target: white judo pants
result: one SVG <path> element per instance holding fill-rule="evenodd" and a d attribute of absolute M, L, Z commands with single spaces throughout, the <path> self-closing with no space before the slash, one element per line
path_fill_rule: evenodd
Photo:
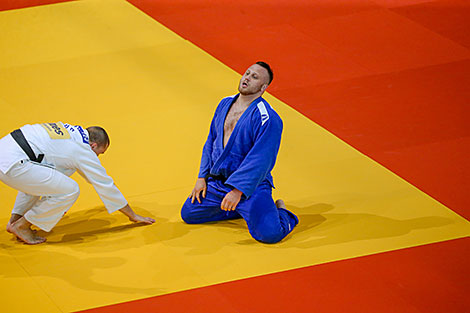
<path fill-rule="evenodd" d="M 72 179 L 57 170 L 50 167 L 26 160 L 23 160 L 15 164 L 5 175 L 0 170 L 0 180 L 9 186 L 19 191 L 12 213 L 18 214 L 24 216 L 26 220 L 43 230 L 49 232 L 58 222 L 77 199 L 79 195 L 79 188 L 77 183 Z"/>

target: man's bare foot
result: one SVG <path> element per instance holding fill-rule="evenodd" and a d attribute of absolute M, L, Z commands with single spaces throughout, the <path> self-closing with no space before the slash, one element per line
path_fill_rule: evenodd
<path fill-rule="evenodd" d="M 17 223 L 15 222 L 23 216 L 16 214 L 12 214 L 12 216 L 8 223 L 7 224 L 6 228 L 7 232 L 11 233 L 13 234 L 10 229 L 12 224 Z M 22 241 L 19 237 L 18 237 L 15 235 L 17 241 L 23 242 Z M 34 234 L 35 232 L 36 234 L 36 230 L 32 230 Z"/>
<path fill-rule="evenodd" d="M 7 222 L 7 226 L 6 228 L 8 232 L 10 232 L 9 230 L 10 226 L 20 219 L 23 216 L 18 214 L 12 213 L 11 217 L 8 223 Z"/>
<path fill-rule="evenodd" d="M 14 234 L 16 236 L 27 244 L 33 245 L 42 243 L 46 241 L 46 238 L 42 237 L 36 235 L 34 231 L 30 228 L 31 224 L 23 217 L 22 217 L 12 224 L 9 223 L 7 226 L 7 231 Z"/>
<path fill-rule="evenodd" d="M 277 199 L 275 203 L 277 208 L 287 209 L 285 204 L 283 200 L 281 199 Z"/>

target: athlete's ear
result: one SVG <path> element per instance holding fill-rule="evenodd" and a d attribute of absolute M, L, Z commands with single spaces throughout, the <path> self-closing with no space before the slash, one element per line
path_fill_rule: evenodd
<path fill-rule="evenodd" d="M 267 89 L 268 85 L 269 84 L 263 84 L 261 88 L 262 93 L 263 92 Z"/>
<path fill-rule="evenodd" d="M 92 149 L 92 150 L 96 149 L 98 145 L 96 144 L 98 143 L 93 142 L 89 142 L 89 144 Z"/>

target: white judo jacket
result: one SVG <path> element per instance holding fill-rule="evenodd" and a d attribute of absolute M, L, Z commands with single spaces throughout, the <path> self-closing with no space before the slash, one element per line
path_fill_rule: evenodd
<path fill-rule="evenodd" d="M 109 213 L 112 213 L 126 206 L 127 201 L 114 183 L 113 179 L 107 174 L 105 169 L 101 164 L 98 158 L 89 145 L 89 136 L 87 130 L 79 126 L 73 126 L 69 124 L 60 122 L 56 123 L 50 123 L 27 125 L 20 128 L 36 156 L 40 154 L 44 154 L 44 158 L 41 164 L 52 167 L 69 177 L 76 171 L 87 181 L 92 184 Z M 10 134 L 0 139 L 0 171 L 6 175 L 13 165 L 22 160 L 30 159 Z"/>

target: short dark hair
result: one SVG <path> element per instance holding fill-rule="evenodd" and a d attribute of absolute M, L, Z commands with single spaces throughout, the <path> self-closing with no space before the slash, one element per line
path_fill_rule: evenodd
<path fill-rule="evenodd" d="M 102 127 L 98 126 L 92 126 L 87 128 L 87 130 L 89 134 L 89 138 L 90 142 L 92 142 L 96 143 L 100 146 L 105 146 L 103 147 L 109 146 L 110 142 L 110 141 L 109 137 L 107 133 Z"/>
<path fill-rule="evenodd" d="M 268 85 L 269 84 L 272 82 L 273 78 L 273 72 L 270 66 L 270 65 L 265 62 L 261 61 L 257 61 L 259 62 L 256 62 L 256 64 L 261 66 L 262 67 L 266 69 L 269 75 L 269 81 Z"/>

